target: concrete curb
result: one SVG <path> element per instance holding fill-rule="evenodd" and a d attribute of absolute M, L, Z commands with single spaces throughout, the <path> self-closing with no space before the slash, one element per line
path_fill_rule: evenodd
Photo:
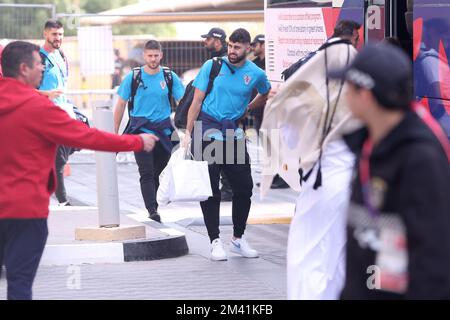
<path fill-rule="evenodd" d="M 189 252 L 185 236 L 179 235 L 177 236 L 171 236 L 166 238 L 133 240 L 121 242 L 101 243 L 68 244 L 54 245 L 47 245 L 44 250 L 40 265 L 60 265 L 83 264 L 110 263 L 119 263 L 135 261 L 146 261 L 177 257 L 185 255 Z"/>
<path fill-rule="evenodd" d="M 124 261 L 128 262 L 135 261 L 146 261 L 177 257 L 185 255 L 189 252 L 185 236 L 175 236 L 168 238 L 157 240 L 129 241 L 123 243 Z"/>
<path fill-rule="evenodd" d="M 41 260 L 41 265 L 65 265 L 121 263 L 131 261 L 145 261 L 177 257 L 186 255 L 189 251 L 184 233 L 166 225 L 157 223 L 149 219 L 146 215 L 124 214 L 120 215 L 121 227 L 136 226 L 142 227 L 145 231 L 138 237 L 123 237 L 113 241 L 114 237 L 95 240 L 75 240 L 76 229 L 88 229 L 98 224 L 98 209 L 94 207 L 85 208 L 81 207 L 53 207 L 48 219 L 49 229 L 49 236 Z"/>

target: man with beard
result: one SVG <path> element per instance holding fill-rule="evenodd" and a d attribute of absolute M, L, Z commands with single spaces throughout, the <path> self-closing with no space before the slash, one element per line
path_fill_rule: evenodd
<path fill-rule="evenodd" d="M 53 20 L 46 21 L 44 29 L 44 36 L 45 42 L 40 51 L 42 62 L 45 68 L 41 82 L 39 86 L 39 92 L 47 96 L 55 104 L 65 110 L 74 118 L 73 106 L 69 104 L 66 97 L 63 93 L 67 89 L 68 75 L 68 62 L 61 48 L 64 35 L 64 29 L 61 22 Z M 65 146 L 58 146 L 55 162 L 56 166 L 57 187 L 55 193 L 60 206 L 71 206 L 68 200 L 64 183 L 64 168 L 69 159 L 69 155 L 73 153 L 75 149 Z"/>
<path fill-rule="evenodd" d="M 256 58 L 253 61 L 257 66 L 264 70 L 265 70 L 265 38 L 264 34 L 260 34 L 256 36 L 251 44 L 252 50 L 253 48 L 253 53 Z"/>
<path fill-rule="evenodd" d="M 228 51 L 228 57 L 223 59 L 219 75 L 215 78 L 213 88 L 205 98 L 209 81 L 210 72 L 214 61 L 209 59 L 202 67 L 194 82 L 195 92 L 193 100 L 189 110 L 185 137 L 182 143 L 183 147 L 188 147 L 191 141 L 191 137 L 194 127 L 194 121 L 198 120 L 192 142 L 193 152 L 195 159 L 208 161 L 211 187 L 213 192 L 213 196 L 200 203 L 209 237 L 212 244 L 211 251 L 211 259 L 216 261 L 228 259 L 222 242 L 219 237 L 220 211 L 221 194 L 219 188 L 219 177 L 221 171 L 225 172 L 230 182 L 233 194 L 232 201 L 232 214 L 234 230 L 230 246 L 231 251 L 247 258 L 258 258 L 258 252 L 251 248 L 243 236 L 250 209 L 253 184 L 249 159 L 243 130 L 238 127 L 238 122 L 245 114 L 247 107 L 251 110 L 264 104 L 271 87 L 265 72 L 246 58 L 250 50 L 250 35 L 246 29 L 236 29 L 229 38 Z M 258 89 L 258 94 L 254 100 L 249 103 L 254 88 Z"/>
<path fill-rule="evenodd" d="M 143 57 L 146 65 L 133 70 L 125 77 L 118 90 L 118 100 L 114 112 L 115 132 L 118 132 L 127 101 L 130 114 L 130 123 L 127 132 L 132 134 L 145 133 L 152 133 L 157 135 L 160 139 L 153 151 L 149 153 L 135 152 L 135 158 L 139 169 L 141 190 L 145 205 L 151 219 L 161 223 L 161 218 L 157 211 L 158 207 L 156 196 L 159 185 L 159 176 L 169 160 L 172 148 L 171 136 L 172 130 L 170 119 L 171 109 L 170 99 L 172 95 L 177 101 L 184 96 L 184 87 L 179 78 L 175 73 L 161 66 L 163 55 L 160 43 L 155 40 L 149 40 L 144 47 Z M 134 93 L 132 85 L 137 80 L 137 89 Z M 138 69 L 136 77 L 134 73 Z"/>
<path fill-rule="evenodd" d="M 212 28 L 208 33 L 201 36 L 203 38 L 205 38 L 204 43 L 206 48 L 210 54 L 210 58 L 223 57 L 227 55 L 226 33 L 223 29 L 219 28 Z M 220 181 L 222 185 L 221 192 L 221 201 L 228 202 L 232 200 L 232 192 L 230 184 L 228 179 L 225 174 L 221 171 L 221 177 Z"/>
<path fill-rule="evenodd" d="M 212 28 L 208 33 L 201 36 L 204 40 L 205 48 L 210 52 L 211 58 L 218 57 L 222 57 L 227 55 L 226 34 L 224 30 L 220 28 Z"/>

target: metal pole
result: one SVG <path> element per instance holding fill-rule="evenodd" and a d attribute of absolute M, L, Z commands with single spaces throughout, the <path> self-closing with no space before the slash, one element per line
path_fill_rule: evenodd
<path fill-rule="evenodd" d="M 6 4 L 2 3 L 1 2 L 0 7 L 20 8 L 44 8 L 51 9 L 55 6 L 52 4 Z"/>
<path fill-rule="evenodd" d="M 78 13 L 74 14 L 58 13 L 56 18 L 73 17 L 95 17 L 99 18 L 106 17 L 154 17 L 179 16 L 184 16 L 188 17 L 193 16 L 203 16 L 207 17 L 221 15 L 241 15 L 248 14 L 252 15 L 259 14 L 263 14 L 265 10 L 241 10 L 227 11 L 206 11 L 184 12 L 161 12 L 141 13 L 131 14 L 121 13 L 113 14 L 91 13 Z"/>
<path fill-rule="evenodd" d="M 56 19 L 56 6 L 54 3 L 52 6 L 52 19 Z"/>
<path fill-rule="evenodd" d="M 99 213 L 99 227 L 116 227 L 120 225 L 117 172 L 116 161 L 116 157 L 115 153 L 109 152 L 103 152 L 95 151 L 97 178 L 97 194 Z M 93 103 L 94 113 L 94 119 L 95 127 L 101 130 L 109 132 L 114 132 L 113 117 L 111 102 L 109 101 L 96 101 Z"/>

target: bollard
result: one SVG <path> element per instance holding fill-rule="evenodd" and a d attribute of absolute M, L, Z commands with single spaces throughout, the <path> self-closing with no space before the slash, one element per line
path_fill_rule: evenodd
<path fill-rule="evenodd" d="M 99 213 L 99 227 L 118 227 L 120 224 L 120 220 L 118 194 L 117 167 L 116 166 L 116 154 L 111 152 L 103 152 L 95 151 L 97 179 L 97 194 Z M 113 133 L 114 129 L 112 107 L 110 101 L 95 101 L 93 104 L 93 111 L 95 127 L 101 130 Z"/>

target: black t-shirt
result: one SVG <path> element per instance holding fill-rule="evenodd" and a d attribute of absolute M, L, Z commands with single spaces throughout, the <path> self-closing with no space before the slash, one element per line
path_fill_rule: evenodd
<path fill-rule="evenodd" d="M 226 45 L 223 45 L 221 49 L 218 51 L 213 51 L 211 54 L 211 58 L 219 57 L 223 57 L 226 56 L 228 51 Z"/>
<path fill-rule="evenodd" d="M 254 62 L 257 66 L 263 70 L 265 70 L 265 57 L 264 59 L 260 59 L 258 56 L 257 58 L 253 60 L 253 64 Z"/>

